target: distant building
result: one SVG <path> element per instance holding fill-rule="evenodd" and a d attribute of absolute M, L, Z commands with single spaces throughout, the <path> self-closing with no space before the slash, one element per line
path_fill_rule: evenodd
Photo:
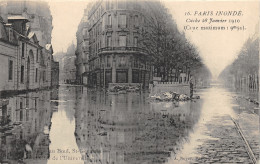
<path fill-rule="evenodd" d="M 77 48 L 75 53 L 76 57 L 75 66 L 76 64 L 76 79 L 77 83 L 81 84 L 88 85 L 88 81 L 89 63 L 89 39 L 88 26 L 89 28 L 88 19 L 88 11 L 86 8 L 84 11 L 84 15 L 78 27 L 78 30 L 76 34 L 77 40 Z"/>
<path fill-rule="evenodd" d="M 63 82 L 63 83 L 70 84 L 75 84 L 76 82 L 76 68 L 75 64 L 76 56 L 65 56 L 62 60 L 62 66 L 63 64 L 62 72 L 62 76 L 61 74 Z"/>
<path fill-rule="evenodd" d="M 59 84 L 59 62 L 54 62 L 56 61 L 52 60 L 51 65 L 52 65 L 51 68 L 51 86 L 58 86 Z"/>

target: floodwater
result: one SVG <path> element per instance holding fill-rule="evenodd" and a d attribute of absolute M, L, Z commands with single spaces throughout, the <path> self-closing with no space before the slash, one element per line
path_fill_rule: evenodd
<path fill-rule="evenodd" d="M 206 121 L 210 121 L 215 115 L 229 115 L 235 118 L 240 110 L 235 110 L 237 106 L 232 100 L 233 93 L 221 88 L 208 88 L 197 92 L 201 99 L 185 102 L 150 102 L 148 99 L 149 93 L 144 92 L 121 94 L 109 94 L 102 91 L 98 91 L 77 86 L 60 86 L 60 88 L 47 91 L 32 92 L 7 98 L 9 102 L 6 109 L 6 116 L 10 115 L 6 120 L 5 124 L 1 124 L 0 135 L 0 162 L 19 163 L 67 164 L 65 163 L 78 164 L 90 163 L 115 164 L 120 164 L 127 163 L 132 164 L 147 163 L 173 163 L 174 158 L 186 153 L 190 153 L 197 144 L 197 139 L 205 137 L 201 132 L 206 130 L 199 127 Z"/>

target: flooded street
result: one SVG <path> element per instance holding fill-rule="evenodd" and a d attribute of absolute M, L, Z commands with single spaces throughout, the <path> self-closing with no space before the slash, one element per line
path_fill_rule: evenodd
<path fill-rule="evenodd" d="M 245 146 L 244 142 L 235 123 L 239 123 L 240 127 L 255 157 L 259 160 L 259 152 L 258 148 L 259 142 L 259 133 L 251 133 L 258 132 L 258 112 L 257 105 L 244 99 L 238 94 L 219 87 L 214 87 L 200 90 L 195 93 L 201 97 L 201 99 L 184 102 L 152 102 L 148 100 L 149 93 L 108 94 L 102 91 L 98 91 L 79 86 L 60 86 L 60 88 L 49 91 L 32 92 L 7 98 L 9 102 L 6 113 L 10 113 L 9 124 L 1 127 L 1 145 L 0 160 L 16 164 L 18 160 L 25 163 L 74 163 L 101 163 L 118 164 L 129 163 L 134 164 L 145 163 L 204 163 L 208 161 L 215 163 L 227 162 L 234 163 L 252 163 Z"/>

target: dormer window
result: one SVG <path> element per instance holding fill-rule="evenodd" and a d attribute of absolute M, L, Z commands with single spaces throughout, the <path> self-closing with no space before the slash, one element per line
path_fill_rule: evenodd
<path fill-rule="evenodd" d="M 13 31 L 10 27 L 9 32 L 9 41 L 12 42 L 13 42 L 13 38 L 14 40 L 13 35 Z"/>

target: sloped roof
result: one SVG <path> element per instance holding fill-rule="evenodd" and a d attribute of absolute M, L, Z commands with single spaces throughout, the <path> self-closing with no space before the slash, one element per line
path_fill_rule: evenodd
<path fill-rule="evenodd" d="M 8 16 L 8 20 L 25 20 L 30 21 L 28 19 L 20 15 L 14 15 L 12 16 Z"/>
<path fill-rule="evenodd" d="M 52 54 L 53 52 L 52 44 L 46 44 L 45 47 L 45 49 L 51 52 Z"/>
<path fill-rule="evenodd" d="M 33 39 L 33 42 L 37 44 L 38 42 L 38 40 L 36 34 L 33 32 L 29 32 L 28 36 L 27 36 L 30 40 Z"/>
<path fill-rule="evenodd" d="M 28 35 L 28 38 L 30 39 L 36 34 L 34 32 L 30 32 Z"/>
<path fill-rule="evenodd" d="M 45 48 L 48 50 L 50 50 L 52 47 L 52 45 L 50 44 L 46 44 Z"/>

